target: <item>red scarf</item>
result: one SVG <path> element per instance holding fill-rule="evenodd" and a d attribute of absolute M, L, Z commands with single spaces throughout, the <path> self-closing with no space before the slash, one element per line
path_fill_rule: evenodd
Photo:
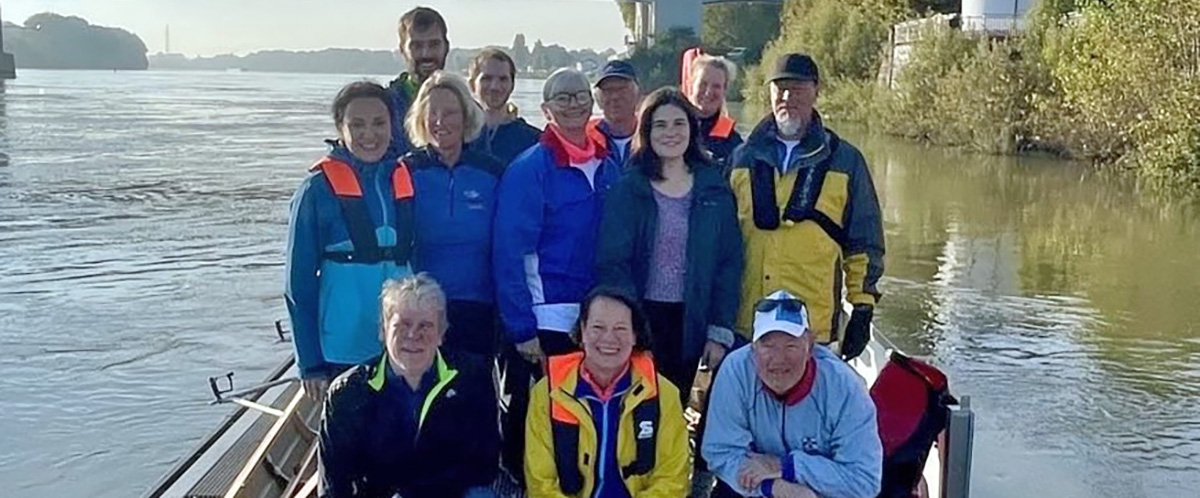
<path fill-rule="evenodd" d="M 607 152 L 599 149 L 595 141 L 588 137 L 586 139 L 586 147 L 581 147 L 572 143 L 566 139 L 559 127 L 553 124 L 547 124 L 545 129 L 548 140 L 543 140 L 549 146 L 556 148 L 565 153 L 568 164 L 580 164 L 585 163 L 593 159 L 601 159 Z"/>

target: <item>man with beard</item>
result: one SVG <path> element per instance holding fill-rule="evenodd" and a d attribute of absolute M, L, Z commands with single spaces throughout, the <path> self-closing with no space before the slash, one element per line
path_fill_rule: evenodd
<path fill-rule="evenodd" d="M 445 19 L 436 11 L 427 7 L 415 7 L 401 16 L 398 27 L 399 49 L 405 60 L 407 69 L 389 84 L 388 90 L 393 102 L 392 137 L 392 147 L 401 155 L 408 152 L 413 148 L 405 132 L 404 121 L 408 110 L 423 81 L 435 72 L 444 68 L 449 49 Z"/>
<path fill-rule="evenodd" d="M 490 47 L 484 49 L 472 60 L 469 70 L 469 81 L 475 97 L 484 107 L 487 117 L 487 122 L 479 138 L 471 144 L 474 150 L 493 156 L 505 167 L 522 152 L 538 142 L 541 130 L 529 124 L 522 118 L 518 116 L 518 109 L 509 99 L 515 87 L 516 69 L 513 59 L 500 49 Z"/>
<path fill-rule="evenodd" d="M 880 295 L 876 285 L 884 270 L 884 241 L 879 203 L 868 167 L 860 151 L 825 127 L 814 106 L 819 90 L 818 68 L 811 56 L 790 53 L 779 58 L 770 74 L 769 83 L 773 114 L 764 118 L 734 155 L 730 182 L 737 198 L 746 254 L 738 329 L 746 334 L 754 317 L 754 303 L 772 289 L 789 288 L 809 307 L 813 335 L 819 344 L 839 341 L 842 358 L 849 360 L 861 354 L 869 339 L 873 309 Z M 842 311 L 842 295 L 854 306 L 848 322 Z"/>

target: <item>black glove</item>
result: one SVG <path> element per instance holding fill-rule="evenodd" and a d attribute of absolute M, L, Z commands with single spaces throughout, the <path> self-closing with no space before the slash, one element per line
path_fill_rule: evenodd
<path fill-rule="evenodd" d="M 866 305 L 856 305 L 854 308 L 842 339 L 840 348 L 842 357 L 845 361 L 849 361 L 859 356 L 865 349 L 871 337 L 870 331 L 873 314 L 873 307 Z"/>

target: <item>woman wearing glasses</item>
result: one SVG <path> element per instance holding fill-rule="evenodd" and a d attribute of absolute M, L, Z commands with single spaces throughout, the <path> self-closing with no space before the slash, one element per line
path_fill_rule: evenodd
<path fill-rule="evenodd" d="M 639 296 L 648 315 L 653 336 L 653 352 L 659 370 L 676 385 L 686 403 L 699 361 L 715 368 L 733 344 L 733 327 L 739 304 L 743 254 L 734 197 L 719 168 L 702 150 L 699 121 L 691 104 L 679 91 L 668 88 L 655 91 L 643 102 L 627 175 L 613 188 L 606 205 L 597 260 L 597 272 L 600 283 L 622 288 Z"/>
<path fill-rule="evenodd" d="M 589 137 L 586 128 L 593 104 L 588 80 L 581 72 L 562 68 L 551 74 L 544 84 L 542 108 L 548 123 L 537 144 L 518 155 L 503 175 L 497 193 L 497 209 L 494 226 L 493 264 L 499 312 L 511 346 L 504 359 L 505 394 L 512 396 L 505 418 L 505 463 L 513 477 L 520 477 L 524 413 L 528 401 L 530 380 L 546 356 L 566 353 L 577 349 L 569 335 L 579 315 L 579 304 L 593 285 L 596 241 L 604 195 L 621 174 L 620 165 L 614 162 L 601 143 Z"/>

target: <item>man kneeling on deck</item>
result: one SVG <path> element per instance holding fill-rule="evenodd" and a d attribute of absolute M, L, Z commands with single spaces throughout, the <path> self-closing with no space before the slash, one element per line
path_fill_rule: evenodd
<path fill-rule="evenodd" d="M 321 497 L 483 498 L 495 496 L 489 491 L 498 469 L 499 441 L 495 396 L 489 366 L 484 359 L 463 353 L 438 351 L 447 329 L 446 298 L 438 283 L 424 274 L 386 283 L 382 295 L 382 341 L 386 349 L 377 362 L 352 368 L 333 382 L 326 400 L 320 434 Z"/>
<path fill-rule="evenodd" d="M 753 343 L 728 354 L 719 370 L 711 393 L 702 453 L 710 468 L 721 480 L 712 496 L 720 498 L 737 496 L 875 498 L 881 487 L 882 448 L 877 429 L 876 412 L 862 379 L 843 361 L 823 345 L 815 345 L 804 302 L 785 291 L 777 291 L 756 304 L 753 325 Z"/>

